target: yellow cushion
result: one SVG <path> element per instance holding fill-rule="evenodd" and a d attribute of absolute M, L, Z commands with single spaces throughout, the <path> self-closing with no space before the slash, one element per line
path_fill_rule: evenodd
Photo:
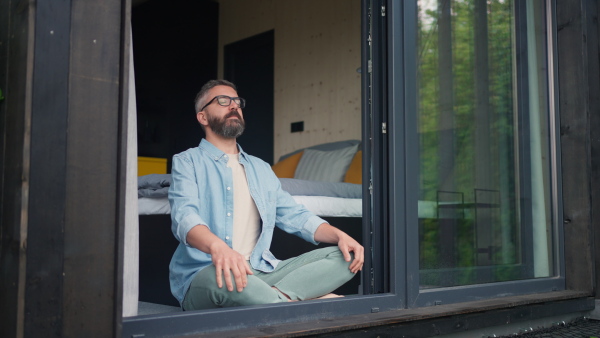
<path fill-rule="evenodd" d="M 346 173 L 344 180 L 347 183 L 362 184 L 362 151 L 358 151 L 355 155 Z"/>
<path fill-rule="evenodd" d="M 164 158 L 139 157 L 138 158 L 138 176 L 142 176 L 152 174 L 167 174 L 167 160 L 168 159 Z"/>
<path fill-rule="evenodd" d="M 293 155 L 273 165 L 272 168 L 278 178 L 294 178 L 295 171 L 298 164 L 302 156 L 303 152 L 298 153 Z"/>

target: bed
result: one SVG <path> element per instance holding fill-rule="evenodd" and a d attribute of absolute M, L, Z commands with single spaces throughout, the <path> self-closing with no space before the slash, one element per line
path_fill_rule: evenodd
<path fill-rule="evenodd" d="M 356 140 L 349 140 L 322 144 L 302 149 L 283 155 L 272 168 L 281 181 L 282 188 L 290 193 L 297 202 L 303 204 L 316 215 L 327 217 L 361 217 L 362 213 L 361 161 L 362 157 L 359 147 L 360 141 Z M 168 188 L 170 184 L 170 175 L 153 174 L 141 176 L 138 180 L 139 215 L 170 214 L 170 209 L 167 197 Z"/>

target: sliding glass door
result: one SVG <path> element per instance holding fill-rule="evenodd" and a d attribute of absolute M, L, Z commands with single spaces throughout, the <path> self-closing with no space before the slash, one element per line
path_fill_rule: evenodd
<path fill-rule="evenodd" d="M 516 281 L 529 281 L 560 276 L 558 253 L 559 244 L 556 199 L 558 195 L 555 170 L 556 156 L 552 70 L 551 35 L 549 29 L 551 1 L 469 0 L 418 0 L 416 7 L 406 6 L 405 18 L 413 9 L 417 17 L 414 50 L 407 49 L 407 62 L 414 60 L 415 97 L 407 97 L 407 108 L 414 104 L 414 111 L 407 110 L 405 114 L 414 114 L 414 126 L 407 125 L 407 142 L 414 151 L 416 181 L 414 195 L 409 195 L 409 201 L 417 199 L 417 222 L 407 222 L 409 236 L 418 239 L 416 247 L 406 243 L 411 251 L 418 255 L 418 262 L 409 262 L 408 266 L 418 267 L 418 291 L 413 291 L 425 304 L 442 302 L 435 299 L 445 299 L 441 291 L 451 294 L 454 287 L 471 285 L 479 289 L 485 285 L 498 289 L 489 293 L 502 293 L 502 282 L 513 282 L 511 290 L 518 292 Z M 427 293 L 436 295 L 429 299 Z"/>

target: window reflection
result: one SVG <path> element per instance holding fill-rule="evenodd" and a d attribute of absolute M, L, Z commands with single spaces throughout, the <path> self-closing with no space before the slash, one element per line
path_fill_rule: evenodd
<path fill-rule="evenodd" d="M 553 276 L 552 218 L 551 213 L 547 59 L 544 1 L 462 0 L 420 0 L 418 24 L 418 75 L 419 101 L 418 122 L 420 167 L 419 218 L 421 288 L 461 285 Z"/>

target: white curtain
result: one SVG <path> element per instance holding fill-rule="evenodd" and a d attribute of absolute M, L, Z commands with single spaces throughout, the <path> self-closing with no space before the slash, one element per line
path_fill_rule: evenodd
<path fill-rule="evenodd" d="M 129 87 L 127 144 L 126 177 L 125 223 L 124 238 L 124 260 L 123 283 L 123 317 L 136 316 L 138 312 L 139 276 L 139 228 L 137 188 L 137 118 L 133 56 L 132 44 L 130 44 Z"/>

